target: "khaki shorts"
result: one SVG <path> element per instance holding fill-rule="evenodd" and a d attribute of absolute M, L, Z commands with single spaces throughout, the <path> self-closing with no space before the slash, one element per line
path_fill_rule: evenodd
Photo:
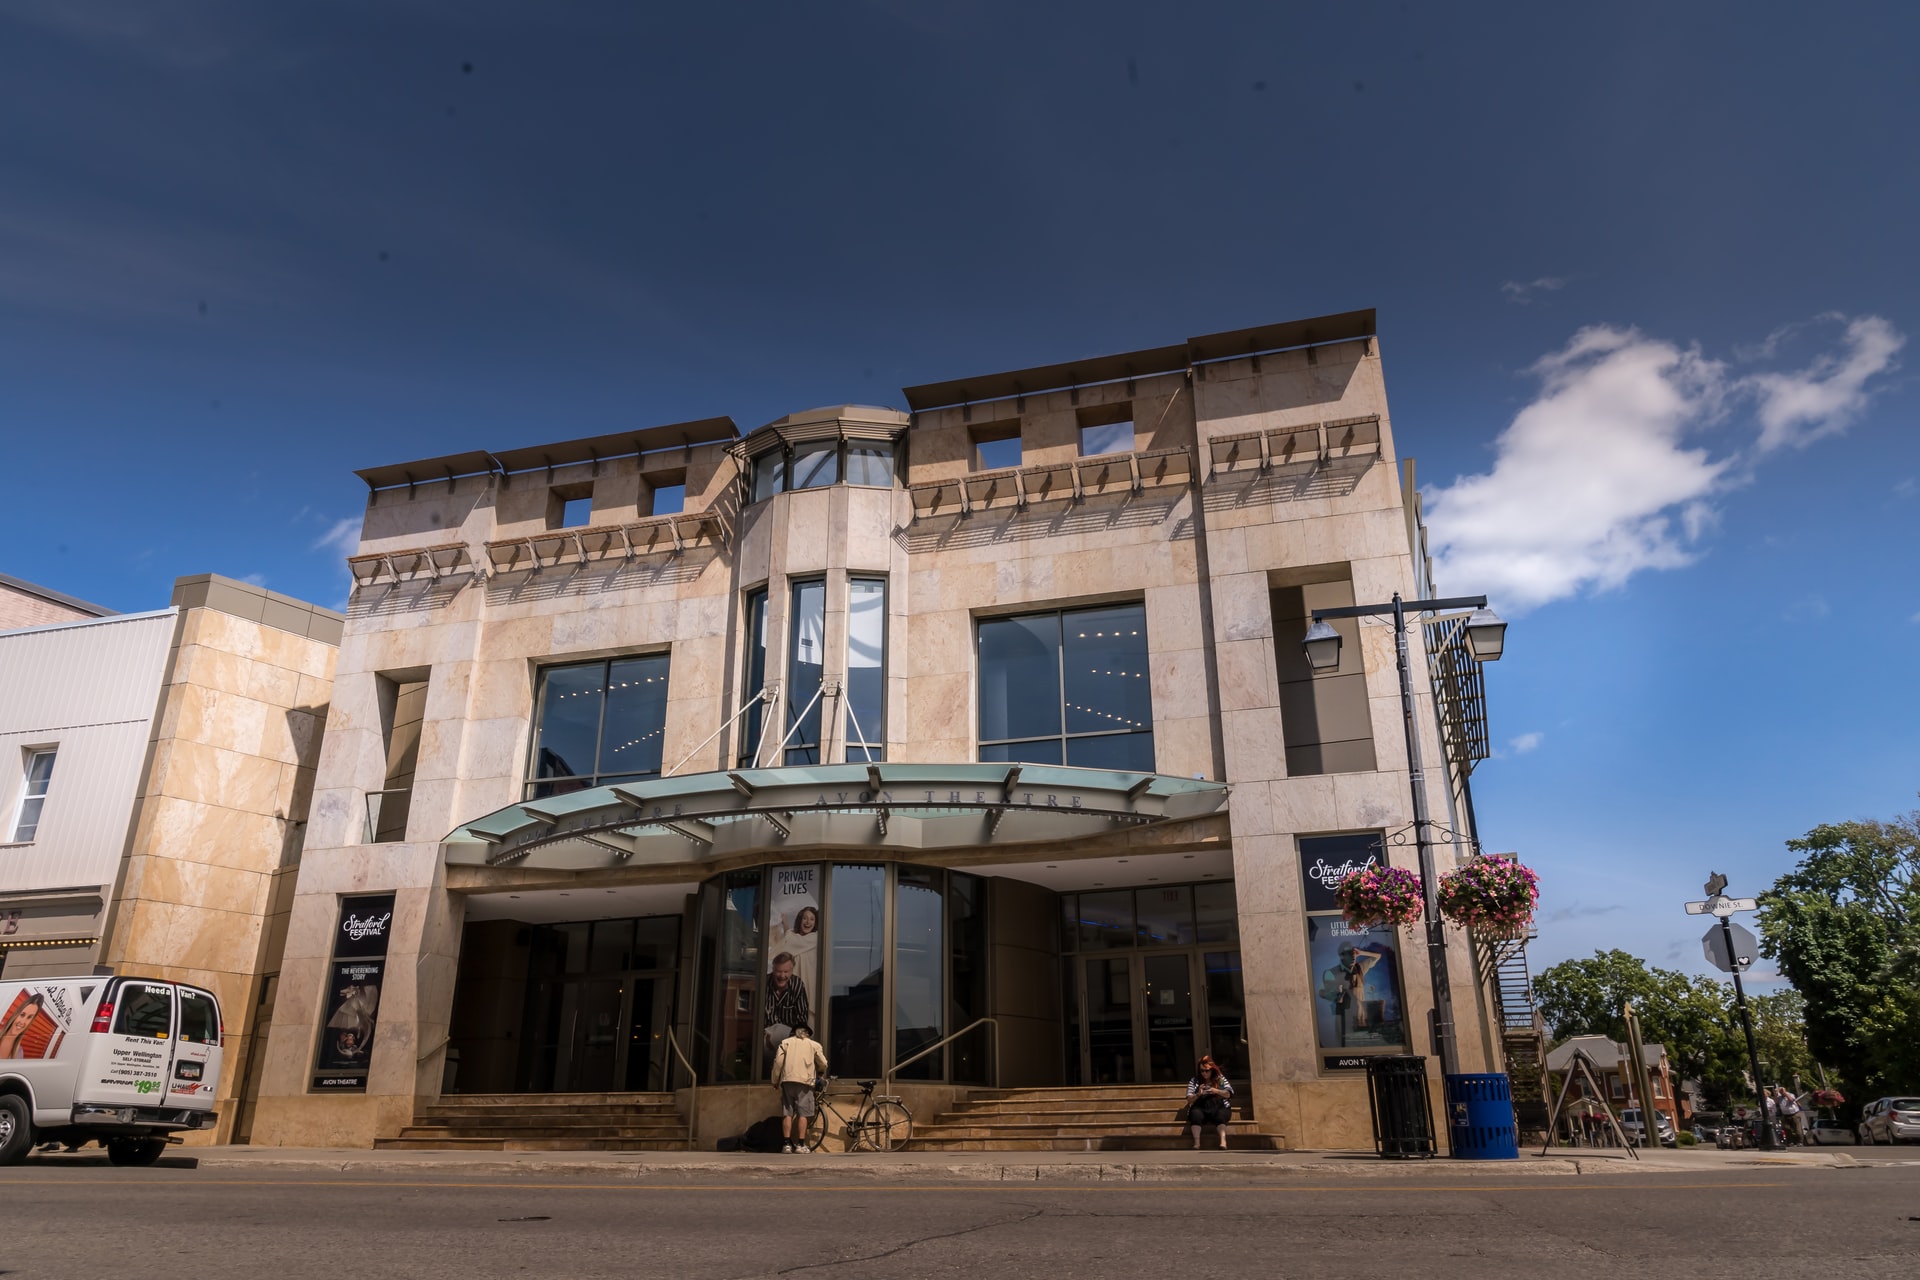
<path fill-rule="evenodd" d="M 781 1114 L 785 1117 L 810 1118 L 816 1114 L 816 1103 L 813 1089 L 810 1084 L 798 1082 L 786 1082 L 781 1085 Z"/>

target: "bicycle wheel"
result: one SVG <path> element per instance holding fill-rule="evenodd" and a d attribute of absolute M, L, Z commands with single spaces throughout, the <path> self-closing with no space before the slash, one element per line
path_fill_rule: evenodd
<path fill-rule="evenodd" d="M 805 1137 L 806 1146 L 811 1151 L 818 1151 L 827 1136 L 827 1125 L 828 1110 L 824 1103 L 817 1101 L 814 1114 L 807 1118 Z"/>
<path fill-rule="evenodd" d="M 904 1149 L 911 1139 L 912 1127 L 912 1115 L 903 1103 L 891 1099 L 876 1101 L 867 1116 L 863 1134 L 863 1145 L 875 1151 L 898 1151 Z"/>

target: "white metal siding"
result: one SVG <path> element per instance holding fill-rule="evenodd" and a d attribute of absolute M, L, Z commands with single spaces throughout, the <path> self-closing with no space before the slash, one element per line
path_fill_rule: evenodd
<path fill-rule="evenodd" d="M 0 892 L 111 884 L 121 855 L 175 625 L 174 610 L 0 634 Z M 28 845 L 10 844 L 28 749 L 56 745 L 58 753 L 35 839 Z"/>

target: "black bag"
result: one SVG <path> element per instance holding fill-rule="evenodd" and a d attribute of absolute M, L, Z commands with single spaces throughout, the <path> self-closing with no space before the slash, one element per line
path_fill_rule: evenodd
<path fill-rule="evenodd" d="M 782 1118 L 775 1115 L 752 1124 L 739 1139 L 739 1148 L 744 1151 L 760 1153 L 779 1153 L 786 1141 L 782 1132 Z"/>

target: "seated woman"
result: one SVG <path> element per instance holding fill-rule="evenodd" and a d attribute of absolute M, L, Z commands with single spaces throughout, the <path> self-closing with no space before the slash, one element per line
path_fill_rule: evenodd
<path fill-rule="evenodd" d="M 1211 1124 L 1217 1127 L 1219 1148 L 1227 1148 L 1227 1127 L 1230 1122 L 1233 1088 L 1210 1054 L 1199 1059 L 1196 1075 L 1190 1079 L 1187 1089 L 1188 1100 L 1187 1120 L 1196 1150 L 1201 1146 L 1201 1127 Z"/>

